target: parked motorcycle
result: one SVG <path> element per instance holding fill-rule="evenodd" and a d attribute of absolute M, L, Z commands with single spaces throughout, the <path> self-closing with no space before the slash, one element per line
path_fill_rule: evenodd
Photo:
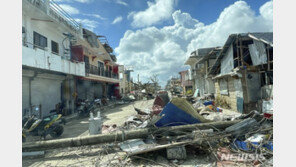
<path fill-rule="evenodd" d="M 89 116 L 90 111 L 91 112 L 94 112 L 95 107 L 94 103 L 95 105 L 94 101 L 92 102 L 86 99 L 87 100 L 82 101 L 78 107 L 77 112 L 78 110 L 78 114 L 80 117 L 84 117 Z"/>
<path fill-rule="evenodd" d="M 62 115 L 60 114 L 54 114 L 40 119 L 35 116 L 37 115 L 33 115 L 29 117 L 25 117 L 23 120 L 22 138 L 22 142 L 25 142 L 26 140 L 27 135 L 41 136 L 42 137 L 45 139 L 45 137 L 49 134 L 52 138 L 56 138 L 62 135 L 62 134 L 64 130 L 63 126 L 56 122 L 61 119 Z"/>

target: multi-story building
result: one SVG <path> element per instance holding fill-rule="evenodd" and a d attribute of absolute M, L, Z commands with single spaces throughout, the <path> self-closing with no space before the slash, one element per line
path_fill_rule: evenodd
<path fill-rule="evenodd" d="M 86 76 L 80 77 L 76 77 L 77 79 L 76 86 L 77 84 L 77 94 L 79 99 L 86 99 L 93 100 L 91 99 L 106 97 L 111 98 L 112 96 L 119 97 L 119 85 L 118 64 L 116 64 L 116 57 L 112 54 L 113 50 L 109 45 L 105 39 L 104 43 L 97 37 L 103 37 L 97 35 L 89 30 L 82 28 L 83 39 L 77 41 L 72 47 L 72 59 L 81 62 L 85 62 L 85 70 Z"/>
<path fill-rule="evenodd" d="M 197 95 L 201 96 L 214 94 L 215 90 L 214 83 L 211 77 L 209 77 L 209 71 L 210 69 L 213 65 L 221 49 L 220 47 L 215 47 L 217 48 L 201 48 L 191 53 L 191 55 L 187 60 L 184 65 L 190 65 L 190 68 L 192 72 L 192 79 L 193 83 L 194 91 L 197 91 Z"/>
<path fill-rule="evenodd" d="M 64 108 L 65 114 L 74 112 L 77 98 L 88 98 L 92 99 L 96 97 L 109 96 L 116 96 L 119 92 L 118 66 L 116 63 L 116 58 L 112 53 L 112 49 L 107 42 L 101 42 L 95 34 L 85 29 L 73 19 L 60 7 L 52 1 L 48 0 L 23 0 L 22 7 L 22 78 L 22 102 L 23 111 L 31 111 L 33 106 L 38 106 L 40 111 L 41 116 L 46 116 L 60 104 Z"/>
<path fill-rule="evenodd" d="M 125 66 L 121 65 L 119 66 L 120 84 L 120 93 L 122 94 L 126 94 L 131 92 L 133 88 L 133 84 L 131 76 L 131 72 L 133 72 L 133 67 L 129 66 Z"/>
<path fill-rule="evenodd" d="M 183 89 L 183 94 L 186 94 L 187 91 L 191 90 L 192 93 L 193 86 L 192 77 L 191 79 L 191 74 L 190 70 L 187 70 L 179 72 L 180 76 L 180 79 L 181 85 Z"/>

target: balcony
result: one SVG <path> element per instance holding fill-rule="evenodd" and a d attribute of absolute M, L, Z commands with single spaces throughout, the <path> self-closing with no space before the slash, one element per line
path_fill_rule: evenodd
<path fill-rule="evenodd" d="M 60 56 L 47 50 L 46 48 L 39 48 L 27 42 L 23 43 L 22 50 L 22 65 L 30 67 L 42 69 L 49 70 L 62 73 L 75 75 L 78 76 L 85 76 L 85 66 L 84 62 L 71 62 L 70 60 L 64 59 Z"/>
<path fill-rule="evenodd" d="M 110 82 L 119 82 L 119 75 L 116 73 L 111 72 L 113 71 L 107 71 L 103 69 L 105 68 L 99 68 L 96 66 L 92 65 L 88 64 L 90 65 L 86 65 L 85 68 L 86 76 L 93 77 L 100 80 Z"/>
<path fill-rule="evenodd" d="M 80 34 L 81 30 L 81 27 L 79 23 L 78 23 L 67 13 L 57 4 L 53 1 L 49 0 L 22 0 L 28 2 L 34 6 L 39 9 L 51 18 L 59 23 L 61 23 L 72 30 L 78 34 Z"/>

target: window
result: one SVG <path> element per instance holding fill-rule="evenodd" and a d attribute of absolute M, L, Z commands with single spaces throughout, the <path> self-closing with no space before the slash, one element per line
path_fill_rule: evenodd
<path fill-rule="evenodd" d="M 24 26 L 22 26 L 22 40 L 23 46 L 28 46 L 26 42 L 26 30 Z"/>
<path fill-rule="evenodd" d="M 99 75 L 104 75 L 104 63 L 103 63 L 99 61 L 98 61 Z"/>
<path fill-rule="evenodd" d="M 53 41 L 51 41 L 51 48 L 52 52 L 58 54 L 59 52 L 59 46 L 57 42 Z"/>
<path fill-rule="evenodd" d="M 226 79 L 221 79 L 219 82 L 220 90 L 220 94 L 223 95 L 228 95 L 228 83 Z"/>
<path fill-rule="evenodd" d="M 36 46 L 42 48 L 42 49 L 46 47 L 47 47 L 47 38 L 44 36 L 34 31 L 33 35 L 34 41 L 34 47 Z"/>

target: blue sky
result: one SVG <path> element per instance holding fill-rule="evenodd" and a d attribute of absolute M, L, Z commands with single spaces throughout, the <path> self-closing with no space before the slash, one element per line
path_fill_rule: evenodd
<path fill-rule="evenodd" d="M 75 19 L 83 24 L 83 26 L 92 30 L 97 34 L 106 36 L 110 44 L 115 50 L 119 63 L 126 65 L 133 65 L 135 70 L 134 77 L 140 72 L 140 79 L 146 81 L 152 73 L 157 73 L 162 81 L 162 86 L 170 76 L 175 75 L 180 71 L 186 69 L 184 63 L 190 52 L 198 48 L 205 47 L 210 47 L 216 45 L 222 45 L 230 33 L 258 31 L 272 31 L 273 27 L 273 2 L 265 0 L 247 0 L 243 1 L 227 0 L 152 0 L 148 1 L 144 0 L 56 0 L 56 2 L 70 14 Z"/>
<path fill-rule="evenodd" d="M 107 37 L 110 44 L 114 48 L 118 46 L 120 40 L 124 34 L 126 30 L 131 29 L 133 30 L 138 29 L 131 26 L 132 19 L 127 19 L 128 14 L 133 11 L 139 11 L 147 9 L 147 0 L 122 0 L 123 4 L 118 3 L 114 0 L 95 0 L 91 1 L 59 0 L 55 0 L 59 4 L 64 4 L 69 5 L 79 10 L 79 13 L 70 15 L 74 18 L 83 19 L 87 19 L 95 21 L 99 24 L 93 30 L 98 34 L 104 35 Z M 208 24 L 216 20 L 224 8 L 235 2 L 235 0 L 180 0 L 176 2 L 175 10 L 179 9 L 183 12 L 187 12 L 194 18 L 206 24 Z M 258 15 L 259 11 L 259 7 L 268 1 L 266 0 L 245 0 Z M 166 25 L 170 25 L 173 21 L 171 18 L 170 20 L 157 24 L 156 27 L 162 27 Z M 113 20 L 118 16 L 122 16 L 122 21 L 116 24 L 112 24 Z M 88 15 L 83 14 L 96 14 L 104 18 L 104 20 Z M 125 2 L 128 5 L 124 5 Z"/>

